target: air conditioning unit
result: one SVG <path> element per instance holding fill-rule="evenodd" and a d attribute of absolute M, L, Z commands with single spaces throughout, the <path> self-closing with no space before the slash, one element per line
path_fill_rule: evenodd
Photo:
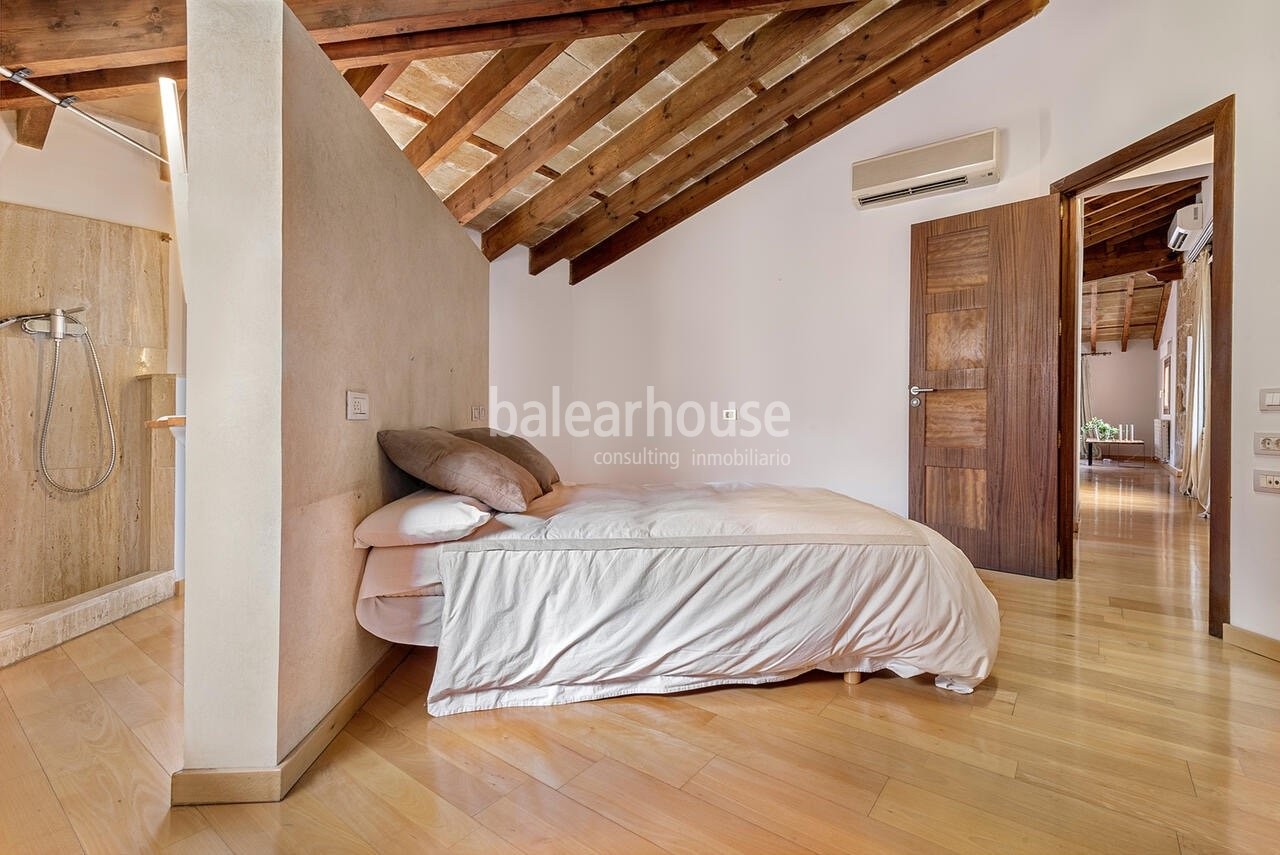
<path fill-rule="evenodd" d="M 1185 251 L 1194 247 L 1206 229 L 1204 204 L 1197 203 L 1180 208 L 1175 214 L 1169 228 L 1167 238 L 1167 246 L 1174 251 Z"/>
<path fill-rule="evenodd" d="M 855 163 L 852 168 L 853 197 L 858 208 L 871 208 L 956 190 L 993 184 L 1000 180 L 998 130 L 991 129 L 963 137 L 923 146 Z"/>

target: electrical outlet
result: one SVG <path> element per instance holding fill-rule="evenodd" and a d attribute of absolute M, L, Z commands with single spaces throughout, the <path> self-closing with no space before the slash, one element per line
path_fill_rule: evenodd
<path fill-rule="evenodd" d="M 1254 432 L 1254 453 L 1257 455 L 1275 455 L 1280 456 L 1280 433 L 1274 433 Z"/>
<path fill-rule="evenodd" d="M 370 411 L 369 406 L 369 395 L 366 393 L 349 390 L 346 393 L 346 420 L 368 420 Z"/>
<path fill-rule="evenodd" d="M 1254 470 L 1254 488 L 1256 492 L 1280 493 L 1280 472 L 1259 470 Z"/>
<path fill-rule="evenodd" d="M 722 421 L 733 421 L 737 420 L 737 410 L 732 408 L 727 408 L 722 410 Z"/>

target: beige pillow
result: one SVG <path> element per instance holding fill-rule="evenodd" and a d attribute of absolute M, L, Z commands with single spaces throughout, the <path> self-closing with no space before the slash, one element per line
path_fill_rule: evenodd
<path fill-rule="evenodd" d="M 455 435 L 483 445 L 497 452 L 530 472 L 537 480 L 543 492 L 549 492 L 554 484 L 561 480 L 554 466 L 549 459 L 524 438 L 495 431 L 488 428 L 472 428 L 453 431 Z"/>
<path fill-rule="evenodd" d="M 521 512 L 542 493 L 537 481 L 528 471 L 495 451 L 436 427 L 412 430 L 386 430 L 378 432 L 378 440 L 383 450 L 395 465 L 407 473 L 441 490 L 474 498 L 501 512 Z"/>

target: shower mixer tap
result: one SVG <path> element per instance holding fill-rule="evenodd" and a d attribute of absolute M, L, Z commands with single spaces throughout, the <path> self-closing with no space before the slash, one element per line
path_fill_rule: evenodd
<path fill-rule="evenodd" d="M 8 318 L 0 319 L 0 328 L 15 323 L 21 323 L 23 331 L 32 335 L 44 334 L 55 340 L 61 341 L 67 336 L 82 337 L 87 329 L 73 316 L 86 309 L 82 306 L 68 309 L 55 308 L 48 312 L 19 315 Z"/>

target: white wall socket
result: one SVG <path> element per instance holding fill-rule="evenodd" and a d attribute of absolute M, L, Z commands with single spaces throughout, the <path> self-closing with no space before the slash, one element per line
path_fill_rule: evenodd
<path fill-rule="evenodd" d="M 1280 472 L 1258 470 L 1254 470 L 1254 488 L 1256 492 L 1261 492 L 1280 493 Z"/>
<path fill-rule="evenodd" d="M 722 412 L 722 421 L 733 421 L 737 420 L 737 410 L 732 408 L 725 408 Z"/>
<path fill-rule="evenodd" d="M 1258 455 L 1280 455 L 1280 433 L 1274 433 L 1254 432 L 1254 453 Z"/>
<path fill-rule="evenodd" d="M 346 420 L 369 420 L 369 395 L 366 393 L 349 390 L 346 393 Z"/>

